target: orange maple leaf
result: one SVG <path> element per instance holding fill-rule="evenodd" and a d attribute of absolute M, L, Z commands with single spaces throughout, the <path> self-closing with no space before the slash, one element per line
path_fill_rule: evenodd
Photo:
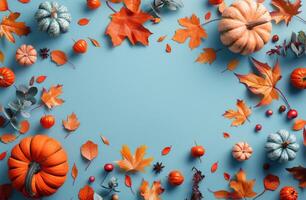
<path fill-rule="evenodd" d="M 78 129 L 80 125 L 80 122 L 79 122 L 76 114 L 74 113 L 70 114 L 72 115 L 67 116 L 67 120 L 63 120 L 62 123 L 64 127 L 67 131 L 74 131 Z"/>
<path fill-rule="evenodd" d="M 263 76 L 259 76 L 252 73 L 250 73 L 246 75 L 242 75 L 236 74 L 236 75 L 241 83 L 245 84 L 251 92 L 258 95 L 262 95 L 263 97 L 259 103 L 258 102 L 257 106 L 269 105 L 275 98 L 277 100 L 279 97 L 279 93 L 278 95 L 279 89 L 275 87 L 277 83 L 281 78 L 281 72 L 279 62 L 277 61 L 274 66 L 273 69 L 266 63 L 262 63 L 253 58 L 252 57 L 252 61 L 255 67 L 260 73 Z"/>
<path fill-rule="evenodd" d="M 51 89 L 50 87 L 49 91 L 44 90 L 41 97 L 42 102 L 50 109 L 56 106 L 59 106 L 63 104 L 64 100 L 58 98 L 62 93 L 62 85 L 59 85 L 55 86 L 51 86 Z"/>
<path fill-rule="evenodd" d="M 144 159 L 144 155 L 145 157 L 147 147 L 144 145 L 141 146 L 136 149 L 135 155 L 132 155 L 130 150 L 128 146 L 127 145 L 123 145 L 121 150 L 122 160 L 118 161 L 117 162 L 117 163 L 121 169 L 127 172 L 135 172 L 140 171 L 144 172 L 144 168 L 151 164 L 151 162 L 153 161 L 153 157 Z"/>
<path fill-rule="evenodd" d="M 149 185 L 149 183 L 147 181 L 143 180 L 141 185 L 139 189 L 140 193 L 144 200 L 161 200 L 160 195 L 164 192 L 164 188 L 162 186 L 160 181 L 154 181 L 150 190 Z"/>
<path fill-rule="evenodd" d="M 201 44 L 201 39 L 203 38 L 207 38 L 207 34 L 204 28 L 201 26 L 199 18 L 194 14 L 189 18 L 187 17 L 179 19 L 178 21 L 181 26 L 186 27 L 186 29 L 180 29 L 176 30 L 175 34 L 172 39 L 177 42 L 179 43 L 183 43 L 188 39 L 186 38 L 190 38 L 189 45 L 190 48 L 193 49 L 197 47 Z"/>
<path fill-rule="evenodd" d="M 130 42 L 134 45 L 138 42 L 144 45 L 148 45 L 149 43 L 148 39 L 149 37 L 152 33 L 142 25 L 150 19 L 152 19 L 152 16 L 147 13 L 140 11 L 135 13 L 124 7 L 120 9 L 120 11 L 112 15 L 111 18 L 112 19 L 106 30 L 105 34 L 110 36 L 113 44 L 115 46 L 117 46 L 121 44 L 125 38 L 128 38 Z"/>
<path fill-rule="evenodd" d="M 30 28 L 26 26 L 27 25 L 23 22 L 16 22 L 16 19 L 18 19 L 20 15 L 21 14 L 16 12 L 14 13 L 10 13 L 9 16 L 4 16 L 0 24 L 0 37 L 1 37 L 5 36 L 7 40 L 13 43 L 15 43 L 15 39 L 13 35 L 13 33 L 14 33 L 19 36 L 28 35 L 30 32 Z"/>
<path fill-rule="evenodd" d="M 0 0 L 0 11 L 5 11 L 9 10 L 9 9 L 8 5 L 7 0 Z"/>
<path fill-rule="evenodd" d="M 79 200 L 94 200 L 94 191 L 89 185 L 85 185 L 84 187 L 80 189 L 78 194 Z"/>
<path fill-rule="evenodd" d="M 249 119 L 248 118 L 251 114 L 252 113 L 251 109 L 247 106 L 243 100 L 240 100 L 238 99 L 236 104 L 238 109 L 237 111 L 231 109 L 224 112 L 223 116 L 229 119 L 234 119 L 231 125 L 234 126 L 238 126 L 244 124 L 245 121 Z"/>
<path fill-rule="evenodd" d="M 212 48 L 204 48 L 203 51 L 204 52 L 200 54 L 196 60 L 196 62 L 203 63 L 201 64 L 206 63 L 212 64 L 216 59 L 216 51 Z"/>
<path fill-rule="evenodd" d="M 125 5 L 130 11 L 135 12 L 139 12 L 140 10 L 141 0 L 123 0 L 123 1 Z"/>
<path fill-rule="evenodd" d="M 293 3 L 289 2 L 291 1 L 283 0 L 272 0 L 271 4 L 277 8 L 277 10 L 270 13 L 273 21 L 274 19 L 276 24 L 277 24 L 282 21 L 286 21 L 285 22 L 288 27 L 289 22 L 291 21 L 292 17 L 300 13 L 302 11 L 299 11 L 300 8 L 302 4 L 301 5 L 301 0 L 297 0 Z"/>

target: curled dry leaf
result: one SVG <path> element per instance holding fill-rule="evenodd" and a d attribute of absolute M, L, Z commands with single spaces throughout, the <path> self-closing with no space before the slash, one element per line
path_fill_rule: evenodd
<path fill-rule="evenodd" d="M 0 185 L 0 199 L 3 200 L 9 200 L 13 192 L 13 188 L 11 184 L 4 184 Z"/>
<path fill-rule="evenodd" d="M 101 139 L 104 144 L 108 146 L 110 145 L 110 143 L 108 139 L 109 138 L 107 138 L 104 136 L 100 134 Z"/>
<path fill-rule="evenodd" d="M 247 118 L 251 115 L 252 111 L 245 103 L 243 100 L 239 100 L 238 98 L 236 105 L 237 105 L 237 111 L 231 109 L 226 111 L 225 112 L 223 115 L 225 118 L 232 119 L 234 119 L 231 124 L 231 126 L 238 126 L 244 124 L 245 121 L 249 119 Z"/>
<path fill-rule="evenodd" d="M 56 86 L 50 86 L 52 87 L 48 90 L 50 91 L 43 90 L 41 98 L 42 102 L 50 109 L 56 106 L 59 106 L 63 104 L 64 100 L 57 98 L 63 93 L 62 90 L 62 85 L 58 85 Z"/>
<path fill-rule="evenodd" d="M 146 167 L 152 163 L 153 159 L 152 157 L 148 158 L 144 158 L 144 155 L 145 157 L 147 147 L 144 145 L 141 146 L 136 149 L 135 155 L 132 155 L 130 150 L 128 146 L 127 145 L 123 145 L 121 150 L 122 160 L 118 161 L 117 162 L 118 166 L 123 170 L 127 172 L 136 172 L 141 171 L 143 172 L 145 168 Z"/>
<path fill-rule="evenodd" d="M 166 51 L 167 53 L 171 53 L 172 49 L 170 45 L 168 44 L 166 44 Z"/>
<path fill-rule="evenodd" d="M 16 134 L 8 133 L 6 134 L 4 134 L 0 136 L 0 141 L 3 143 L 7 144 L 12 142 L 16 140 L 17 138 Z"/>
<path fill-rule="evenodd" d="M 223 176 L 224 174 L 224 179 L 227 181 L 229 181 L 231 177 L 230 174 L 229 174 L 225 172 L 224 172 Z"/>
<path fill-rule="evenodd" d="M 79 200 L 94 200 L 94 191 L 89 185 L 85 185 L 84 187 L 80 189 L 79 194 L 78 193 Z"/>
<path fill-rule="evenodd" d="M 64 52 L 60 50 L 53 50 L 55 51 L 51 51 L 50 56 L 51 56 L 51 60 L 59 66 L 66 64 L 68 62 L 68 58 L 65 52 Z"/>
<path fill-rule="evenodd" d="M 239 60 L 237 59 L 233 59 L 229 61 L 227 65 L 227 70 L 232 71 L 236 69 L 239 64 Z"/>
<path fill-rule="evenodd" d="M 90 38 L 88 38 L 95 47 L 101 47 L 100 43 L 95 39 L 88 37 Z"/>
<path fill-rule="evenodd" d="M 299 181 L 299 187 L 304 188 L 306 188 L 306 168 L 305 168 L 302 166 L 296 166 L 298 167 L 286 168 L 286 170 L 292 174 L 295 179 Z"/>
<path fill-rule="evenodd" d="M 76 114 L 74 113 L 70 114 L 72 115 L 67 116 L 67 120 L 63 120 L 62 123 L 65 129 L 65 130 L 73 132 L 72 131 L 78 130 L 77 129 L 79 128 L 80 124 L 80 122 L 79 122 Z"/>
<path fill-rule="evenodd" d="M 0 161 L 4 159 L 6 157 L 7 153 L 5 150 L 4 152 L 0 153 Z"/>
<path fill-rule="evenodd" d="M 276 24 L 277 24 L 282 21 L 284 21 L 288 27 L 289 22 L 291 21 L 292 17 L 300 13 L 301 11 L 299 10 L 302 5 L 301 2 L 301 0 L 295 0 L 295 2 L 291 3 L 290 1 L 284 0 L 272 0 L 271 4 L 278 10 L 273 11 L 270 13 L 273 21 L 274 19 Z"/>
<path fill-rule="evenodd" d="M 165 40 L 164 39 L 168 36 L 165 35 L 164 36 L 160 36 L 157 41 L 157 42 L 161 42 Z"/>
<path fill-rule="evenodd" d="M 76 165 L 75 162 L 72 168 L 71 175 L 73 179 L 73 184 L 74 184 L 78 175 L 78 170 Z"/>
<path fill-rule="evenodd" d="M 83 26 L 88 25 L 90 21 L 89 19 L 85 18 L 81 18 L 80 20 L 79 18 L 78 25 Z"/>
<path fill-rule="evenodd" d="M 280 183 L 279 177 L 271 174 L 267 175 L 264 179 L 264 186 L 266 190 L 274 191 L 279 187 Z"/>
<path fill-rule="evenodd" d="M 301 119 L 297 119 L 297 121 L 296 119 L 292 128 L 293 130 L 298 131 L 304 129 L 304 128 L 306 125 L 306 120 Z"/>
<path fill-rule="evenodd" d="M 216 51 L 212 48 L 204 48 L 203 51 L 204 52 L 200 54 L 196 60 L 196 62 L 203 63 L 201 64 L 206 63 L 212 64 L 216 59 Z"/>
<path fill-rule="evenodd" d="M 47 76 L 43 75 L 41 75 L 36 78 L 36 83 L 40 83 L 39 84 L 44 82 L 46 80 Z"/>
<path fill-rule="evenodd" d="M 20 134 L 24 134 L 28 132 L 30 128 L 30 124 L 28 120 L 24 120 L 20 122 L 19 127 L 19 132 Z"/>
<path fill-rule="evenodd" d="M 164 192 L 164 188 L 162 186 L 160 181 L 154 181 L 151 188 L 149 187 L 149 183 L 147 181 L 143 180 L 139 189 L 140 194 L 143 199 L 146 200 L 161 200 L 160 195 Z"/>
<path fill-rule="evenodd" d="M 30 2 L 32 0 L 17 0 L 20 2 L 25 4 Z"/>
<path fill-rule="evenodd" d="M 188 39 L 186 38 L 190 38 L 189 45 L 190 48 L 193 49 L 197 47 L 201 44 L 201 40 L 204 38 L 207 38 L 207 34 L 205 30 L 201 25 L 200 20 L 194 13 L 190 18 L 187 17 L 179 19 L 178 22 L 181 26 L 185 27 L 185 29 L 177 29 L 172 39 L 177 42 L 179 43 L 183 43 Z"/>
<path fill-rule="evenodd" d="M 204 17 L 206 21 L 210 20 L 211 16 L 211 12 L 209 10 L 205 15 Z"/>
<path fill-rule="evenodd" d="M 133 187 L 132 186 L 132 180 L 130 176 L 126 174 L 125 177 L 125 185 L 129 188 Z"/>
<path fill-rule="evenodd" d="M 230 134 L 226 132 L 224 132 L 223 135 L 223 137 L 227 139 L 230 138 Z"/>
<path fill-rule="evenodd" d="M 163 149 L 161 153 L 163 156 L 169 154 L 172 148 L 172 146 L 168 146 L 164 148 Z"/>
<path fill-rule="evenodd" d="M 213 165 L 211 167 L 211 173 L 215 173 L 217 171 L 218 167 L 218 162 L 217 162 L 213 163 Z"/>

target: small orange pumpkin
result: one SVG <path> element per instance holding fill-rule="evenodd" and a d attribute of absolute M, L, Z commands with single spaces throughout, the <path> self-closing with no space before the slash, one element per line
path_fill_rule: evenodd
<path fill-rule="evenodd" d="M 168 176 L 168 181 L 171 185 L 175 186 L 179 186 L 180 185 L 184 182 L 184 178 L 183 174 L 179 171 L 177 170 L 173 170 L 175 171 L 171 171 Z"/>
<path fill-rule="evenodd" d="M 87 0 L 87 7 L 90 9 L 96 9 L 100 7 L 101 5 L 101 4 L 100 0 Z"/>
<path fill-rule="evenodd" d="M 225 8 L 222 14 L 222 18 L 220 21 L 218 28 L 220 35 L 221 42 L 226 46 L 233 52 L 238 53 L 245 55 L 250 54 L 259 50 L 269 41 L 271 34 L 272 29 L 271 18 L 269 11 L 265 7 L 264 5 L 253 0 L 237 0 L 230 6 Z"/>
<path fill-rule="evenodd" d="M 194 158 L 198 158 L 203 156 L 205 154 L 205 150 L 203 146 L 197 145 L 195 147 L 194 145 L 191 149 L 191 154 Z"/>
<path fill-rule="evenodd" d="M 8 160 L 8 168 L 9 166 L 8 174 L 14 188 L 22 192 L 27 197 L 36 198 L 40 198 L 54 194 L 65 182 L 67 173 L 69 169 L 66 152 L 58 141 L 45 135 L 37 135 L 25 138 L 12 149 L 11 155 Z"/>
<path fill-rule="evenodd" d="M 53 126 L 55 123 L 55 117 L 52 115 L 43 115 L 45 116 L 41 117 L 40 122 L 41 126 L 45 128 L 45 129 L 49 129 L 49 128 L 53 127 Z"/>
<path fill-rule="evenodd" d="M 280 200 L 297 200 L 298 198 L 298 193 L 294 187 L 288 186 L 283 187 L 280 191 Z"/>
<path fill-rule="evenodd" d="M 297 88 L 302 89 L 306 89 L 306 68 L 296 68 L 296 69 L 292 71 L 290 78 L 292 85 L 296 87 Z"/>
<path fill-rule="evenodd" d="M 248 160 L 251 156 L 253 152 L 252 146 L 251 148 L 248 143 L 244 142 L 239 142 L 235 144 L 232 149 L 232 155 L 235 159 L 239 161 L 243 161 Z"/>
<path fill-rule="evenodd" d="M 86 53 L 87 49 L 87 45 L 88 46 L 86 41 L 82 39 L 77 41 L 76 41 L 73 46 L 73 51 L 76 53 L 81 54 Z"/>
<path fill-rule="evenodd" d="M 24 44 L 17 49 L 15 59 L 16 57 L 16 61 L 21 65 L 25 66 L 29 66 L 35 63 L 37 59 L 37 52 L 33 46 L 32 45 L 28 45 Z"/>
<path fill-rule="evenodd" d="M 14 84 L 15 80 L 15 75 L 13 71 L 9 68 L 5 67 L 1 67 L 0 70 L 0 87 L 5 88 L 10 86 Z"/>

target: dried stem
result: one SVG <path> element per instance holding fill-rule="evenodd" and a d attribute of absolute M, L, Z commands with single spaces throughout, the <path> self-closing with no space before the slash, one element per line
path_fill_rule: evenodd
<path fill-rule="evenodd" d="M 86 172 L 89 167 L 92 161 L 89 161 L 85 169 Z"/>
<path fill-rule="evenodd" d="M 291 109 L 291 107 L 287 99 L 281 90 L 275 87 L 274 87 L 278 92 L 281 96 L 283 100 L 289 109 Z"/>
<path fill-rule="evenodd" d="M 204 26 L 212 22 L 219 21 L 223 18 L 217 18 L 212 20 L 211 20 L 201 24 L 201 26 Z"/>
<path fill-rule="evenodd" d="M 254 200 L 262 196 L 267 190 L 265 188 L 262 192 L 252 199 Z"/>
<path fill-rule="evenodd" d="M 110 4 L 109 0 L 107 0 L 106 3 L 107 7 L 111 9 L 114 13 L 118 13 L 117 12 Z"/>

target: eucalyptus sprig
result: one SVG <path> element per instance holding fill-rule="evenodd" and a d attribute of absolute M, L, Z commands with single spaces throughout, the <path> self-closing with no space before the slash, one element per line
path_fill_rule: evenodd
<path fill-rule="evenodd" d="M 184 5 L 182 1 L 180 0 L 153 0 L 151 7 L 153 12 L 156 16 L 160 17 L 160 11 L 165 8 L 166 9 L 173 11 L 175 11 L 183 7 Z"/>

